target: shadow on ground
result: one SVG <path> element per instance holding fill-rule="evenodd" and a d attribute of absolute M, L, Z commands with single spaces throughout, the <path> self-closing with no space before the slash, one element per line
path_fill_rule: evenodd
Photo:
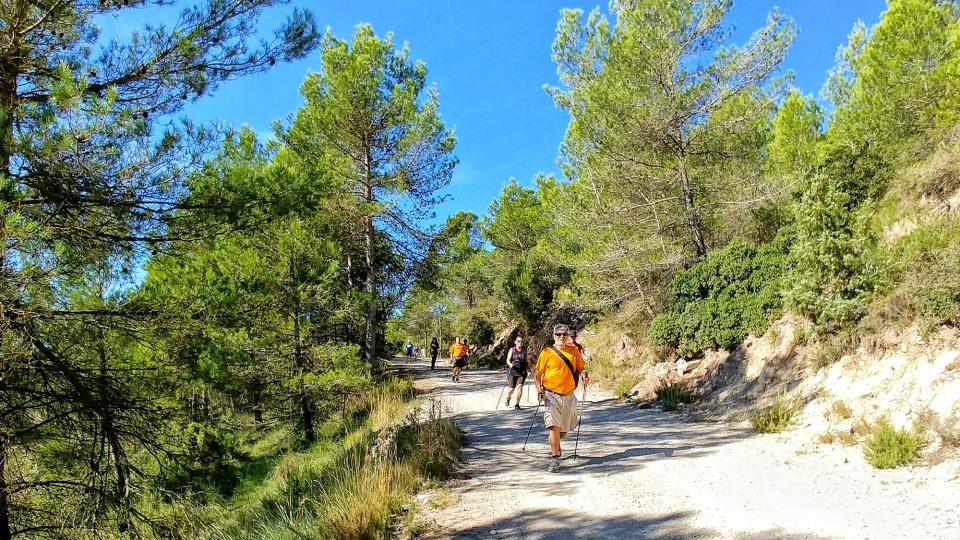
<path fill-rule="evenodd" d="M 713 451 L 719 446 L 741 439 L 748 434 L 747 430 L 734 429 L 727 425 L 687 422 L 676 416 L 653 410 L 638 410 L 623 401 L 602 396 L 598 399 L 592 398 L 588 389 L 587 399 L 584 403 L 579 441 L 575 432 L 570 432 L 563 441 L 564 469 L 603 474 L 641 468 L 645 462 L 655 459 L 680 459 L 700 456 Z M 460 384 L 451 382 L 449 368 L 435 370 L 410 362 L 405 367 L 444 395 L 444 400 L 455 400 L 478 394 L 489 401 L 489 409 L 454 413 L 454 418 L 467 435 L 468 444 L 465 453 L 468 475 L 481 474 L 483 469 L 505 462 L 518 473 L 542 471 L 546 467 L 549 454 L 541 408 L 535 405 L 535 392 L 525 388 L 522 410 L 506 409 L 500 401 L 505 373 L 487 370 L 469 370 L 463 373 Z M 524 443 L 529 431 L 529 438 L 524 450 Z M 582 389 L 577 396 L 582 397 Z"/>
<path fill-rule="evenodd" d="M 458 531 L 449 531 L 443 536 L 462 539 L 481 538 L 513 539 L 528 538 L 558 540 L 590 538 L 670 540 L 730 538 L 715 531 L 701 528 L 693 524 L 695 516 L 692 512 L 679 512 L 654 516 L 632 515 L 618 515 L 601 518 L 587 518 L 573 510 L 558 509 L 535 513 L 512 514 L 495 522 L 489 522 Z M 736 540 L 826 540 L 818 536 L 790 533 L 779 530 L 770 530 L 734 536 Z"/>

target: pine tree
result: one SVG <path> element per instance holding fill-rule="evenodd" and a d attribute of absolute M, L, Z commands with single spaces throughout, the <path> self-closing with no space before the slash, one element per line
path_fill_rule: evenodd
<path fill-rule="evenodd" d="M 437 191 L 448 183 L 457 160 L 451 155 L 455 144 L 453 134 L 440 120 L 436 90 L 426 87 L 427 70 L 423 63 L 411 61 L 406 47 L 398 51 L 389 34 L 381 40 L 369 25 L 359 25 L 350 45 L 327 32 L 322 45 L 322 72 L 309 75 L 301 90 L 307 101 L 284 136 L 285 142 L 307 163 L 317 163 L 329 169 L 350 200 L 348 209 L 363 235 L 364 287 L 368 302 L 364 341 L 364 356 L 372 364 L 376 358 L 380 315 L 383 311 L 381 291 L 384 286 L 382 262 L 378 260 L 378 244 L 382 239 L 392 249 L 401 251 L 411 267 L 416 252 L 429 238 L 420 225 L 438 201 Z"/>

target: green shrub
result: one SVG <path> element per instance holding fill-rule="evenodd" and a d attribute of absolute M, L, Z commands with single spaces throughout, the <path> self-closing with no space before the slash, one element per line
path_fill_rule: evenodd
<path fill-rule="evenodd" d="M 868 296 L 881 288 L 885 277 L 881 271 L 876 250 L 877 236 L 870 226 L 872 212 L 869 203 L 863 203 L 836 185 L 837 179 L 821 175 L 813 179 L 803 194 L 797 208 L 796 235 L 790 249 L 790 271 L 786 293 L 787 301 L 800 313 L 829 328 L 841 326 L 860 317 Z"/>
<path fill-rule="evenodd" d="M 665 384 L 659 387 L 656 391 L 656 397 L 661 403 L 664 411 L 676 411 L 680 403 L 688 404 L 694 402 L 694 396 L 682 383 L 674 382 L 675 383 Z"/>
<path fill-rule="evenodd" d="M 799 408 L 796 402 L 783 395 L 777 395 L 774 400 L 772 405 L 760 411 L 757 411 L 752 415 L 751 422 L 756 431 L 760 433 L 775 433 L 780 432 L 788 428 L 792 420 Z"/>
<path fill-rule="evenodd" d="M 910 431 L 902 429 L 896 429 L 887 417 L 881 417 L 872 427 L 869 438 L 865 441 L 864 454 L 868 462 L 873 466 L 879 469 L 896 468 L 910 463 L 918 457 L 924 440 L 922 433 L 917 427 Z"/>
<path fill-rule="evenodd" d="M 782 308 L 780 280 L 785 268 L 785 240 L 781 238 L 776 242 L 756 247 L 741 239 L 730 242 L 724 249 L 713 252 L 697 264 L 676 274 L 668 286 L 673 301 L 670 311 L 656 317 L 651 323 L 650 334 L 655 344 L 675 346 L 681 355 L 689 356 L 707 348 L 736 349 L 750 331 L 761 335 Z"/>
<path fill-rule="evenodd" d="M 241 467 L 247 457 L 239 447 L 239 441 L 237 436 L 232 430 L 204 423 L 195 422 L 188 425 L 184 431 L 186 447 L 180 456 L 170 460 L 163 469 L 163 473 L 160 481 L 165 488 L 173 492 L 191 494 L 199 500 L 204 500 L 212 493 L 228 497 L 240 481 Z"/>
<path fill-rule="evenodd" d="M 616 384 L 614 391 L 614 394 L 618 397 L 628 397 L 634 387 L 639 381 L 639 377 L 634 375 L 626 375 L 619 379 Z"/>

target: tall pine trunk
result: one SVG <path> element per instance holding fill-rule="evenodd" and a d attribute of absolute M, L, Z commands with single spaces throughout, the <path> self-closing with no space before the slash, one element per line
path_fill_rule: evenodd
<path fill-rule="evenodd" d="M 312 402 L 308 393 L 303 385 L 303 375 L 306 368 L 303 355 L 303 345 L 301 339 L 300 308 L 300 302 L 298 297 L 295 303 L 294 322 L 294 332 L 295 360 L 299 374 L 300 382 L 300 394 L 299 399 L 301 411 L 301 419 L 303 426 L 305 440 L 310 443 L 314 443 L 316 439 L 313 420 L 312 407 Z"/>
<path fill-rule="evenodd" d="M 377 336 L 376 325 L 378 302 L 376 279 L 375 246 L 375 234 L 373 213 L 373 208 L 368 208 L 367 213 L 364 217 L 365 253 L 367 270 L 365 287 L 369 302 L 366 319 L 365 332 L 365 352 L 366 360 L 373 369 L 376 363 L 376 340 Z M 367 150 L 364 163 L 365 196 L 367 204 L 372 204 L 374 200 L 373 179 L 371 167 L 371 158 Z"/>
<path fill-rule="evenodd" d="M 301 324 L 302 302 L 299 286 L 301 273 L 299 266 L 300 262 L 296 254 L 291 255 L 289 275 L 292 303 L 294 362 L 298 376 L 300 388 L 298 397 L 301 413 L 301 420 L 303 427 L 305 440 L 309 443 L 314 443 L 316 439 L 312 406 L 312 401 L 305 387 L 303 379 L 307 367 L 304 355 Z"/>

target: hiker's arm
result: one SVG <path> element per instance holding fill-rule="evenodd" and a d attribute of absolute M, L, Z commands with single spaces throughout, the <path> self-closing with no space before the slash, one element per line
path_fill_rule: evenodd
<path fill-rule="evenodd" d="M 508 369 L 512 368 L 512 364 L 511 362 L 512 358 L 513 348 L 512 348 L 508 350 L 508 353 L 506 359 L 506 366 Z"/>
<path fill-rule="evenodd" d="M 544 396 L 543 381 L 542 382 L 543 377 L 543 373 L 538 370 L 535 370 L 534 377 L 534 384 L 537 389 L 538 397 L 542 400 Z"/>

